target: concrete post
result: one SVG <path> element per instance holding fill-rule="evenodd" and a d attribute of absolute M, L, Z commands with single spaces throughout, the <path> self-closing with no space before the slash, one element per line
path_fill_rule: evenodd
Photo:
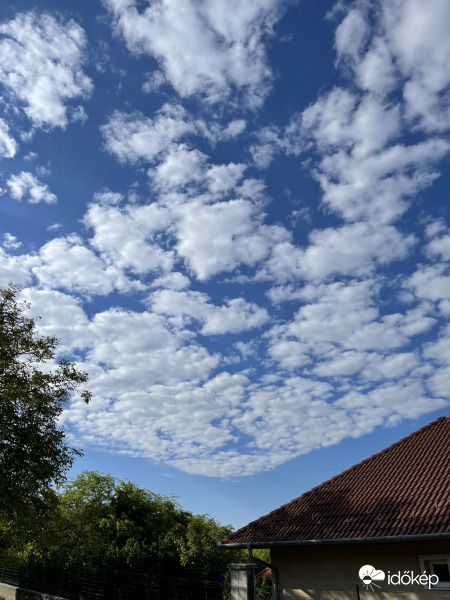
<path fill-rule="evenodd" d="M 255 593 L 254 576 L 254 572 L 258 569 L 258 565 L 256 563 L 242 564 L 235 563 L 228 565 L 230 572 L 231 594 L 231 600 L 254 600 Z"/>

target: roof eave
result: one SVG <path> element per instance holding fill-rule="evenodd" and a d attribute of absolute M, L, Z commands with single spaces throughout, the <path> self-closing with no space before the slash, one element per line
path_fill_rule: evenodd
<path fill-rule="evenodd" d="M 266 548 L 281 546 L 298 546 L 309 545 L 342 544 L 373 543 L 406 542 L 445 539 L 450 539 L 450 532 L 442 533 L 420 534 L 412 535 L 402 535 L 374 537 L 347 538 L 327 539 L 303 540 L 291 540 L 279 541 L 227 543 L 218 542 L 218 546 L 225 549 Z"/>

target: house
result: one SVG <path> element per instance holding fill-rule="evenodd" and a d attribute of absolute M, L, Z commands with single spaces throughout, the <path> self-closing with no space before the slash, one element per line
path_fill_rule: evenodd
<path fill-rule="evenodd" d="M 450 417 L 440 418 L 246 526 L 230 534 L 220 545 L 226 548 L 270 548 L 274 575 L 278 572 L 281 599 L 306 598 L 316 600 L 395 600 L 450 600 Z"/>

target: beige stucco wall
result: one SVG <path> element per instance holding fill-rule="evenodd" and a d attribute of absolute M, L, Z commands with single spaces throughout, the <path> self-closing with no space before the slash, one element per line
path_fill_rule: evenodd
<path fill-rule="evenodd" d="M 392 574 L 401 571 L 413 571 L 415 575 L 420 573 L 419 555 L 450 554 L 450 540 L 439 540 L 434 542 L 428 541 L 424 542 L 326 545 L 316 546 L 298 546 L 276 547 L 271 549 L 271 562 L 279 568 L 280 586 L 283 600 L 307 598 L 314 600 L 357 600 L 356 584 L 359 584 L 361 600 L 450 600 L 450 590 L 434 589 L 428 590 L 417 584 L 397 586 L 389 586 L 387 582 L 388 570 Z M 366 563 L 386 572 L 386 580 L 379 583 L 381 589 L 374 593 L 363 589 L 363 585 L 358 576 L 359 569 Z"/>

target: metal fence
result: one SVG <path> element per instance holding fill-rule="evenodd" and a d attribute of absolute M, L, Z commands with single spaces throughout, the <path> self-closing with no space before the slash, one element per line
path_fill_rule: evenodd
<path fill-rule="evenodd" d="M 218 581 L 213 581 L 195 578 L 191 576 L 180 577 L 162 573 L 160 568 L 158 572 L 150 573 L 139 573 L 109 569 L 99 570 L 84 568 L 77 568 L 63 569 L 40 565 L 30 567 L 9 564 L 0 559 L 0 582 L 45 593 L 64 597 L 70 600 L 223 600 L 224 585 Z M 185 575 L 193 575 L 187 569 Z"/>

